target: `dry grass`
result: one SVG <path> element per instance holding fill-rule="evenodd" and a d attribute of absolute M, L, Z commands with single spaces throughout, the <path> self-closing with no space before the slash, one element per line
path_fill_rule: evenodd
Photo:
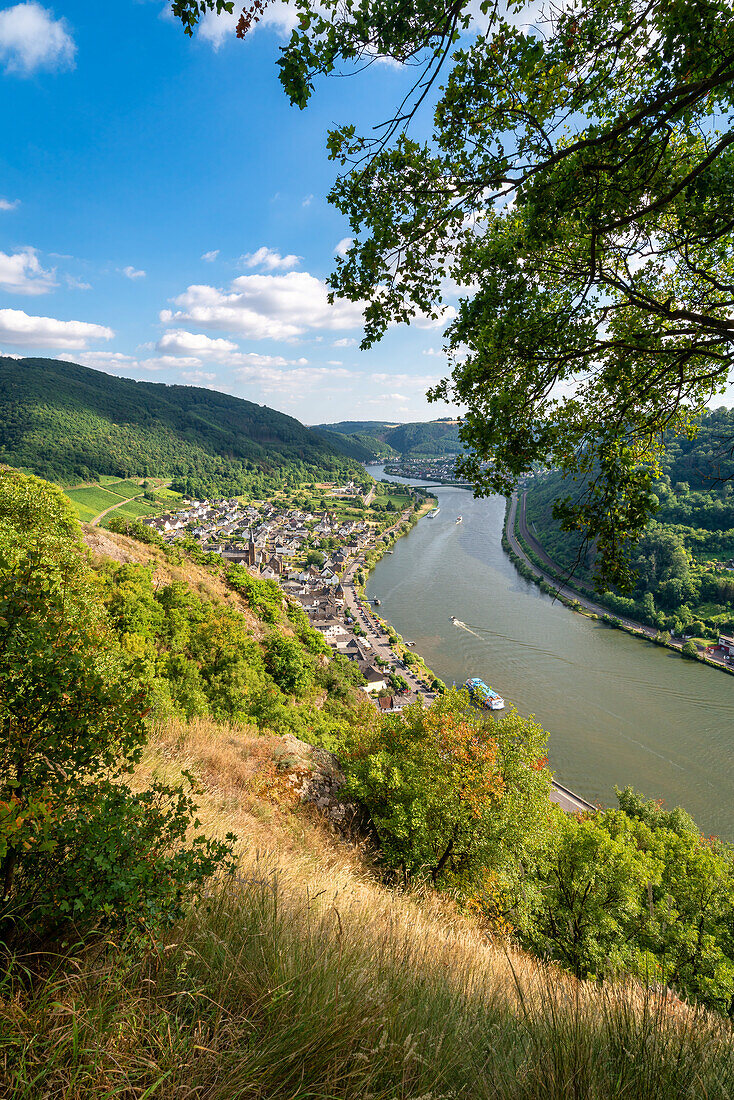
<path fill-rule="evenodd" d="M 177 581 L 188 586 L 195 592 L 207 599 L 219 601 L 243 614 L 251 631 L 256 638 L 263 634 L 262 623 L 252 612 L 244 599 L 226 584 L 221 577 L 213 574 L 190 559 L 186 559 L 180 566 L 168 562 L 161 549 L 153 545 L 144 544 L 121 534 L 82 524 L 82 536 L 94 560 L 100 561 L 113 560 L 124 564 L 133 563 L 154 566 L 154 582 L 164 585 Z"/>
<path fill-rule="evenodd" d="M 723 1021 L 687 1010 L 673 1013 L 661 999 L 643 995 L 639 989 L 580 983 L 491 939 L 443 897 L 399 894 L 382 886 L 358 850 L 340 841 L 312 812 L 294 811 L 272 769 L 272 739 L 255 737 L 251 730 L 200 723 L 161 730 L 151 745 L 140 780 L 159 770 L 171 776 L 184 766 L 193 769 L 202 783 L 201 818 L 213 832 L 234 829 L 240 834 L 240 869 L 235 881 L 213 886 L 212 895 L 168 941 L 142 959 L 102 949 L 31 989 L 8 979 L 0 1005 L 0 1096 L 9 1100 L 105 1098 L 186 1098 L 271 1100 L 446 1100 L 459 1097 L 474 1100 L 726 1098 L 734 1096 L 734 1055 L 729 1028 Z"/>

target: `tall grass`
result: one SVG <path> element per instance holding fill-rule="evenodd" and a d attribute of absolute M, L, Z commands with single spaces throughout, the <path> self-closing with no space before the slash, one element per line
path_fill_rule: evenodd
<path fill-rule="evenodd" d="M 186 1100 L 491 1100 L 723 1100 L 734 1096 L 734 1044 L 729 1026 L 719 1018 L 677 1007 L 635 986 L 587 984 L 490 940 L 444 897 L 398 893 L 381 886 L 359 854 L 281 795 L 265 737 L 204 721 L 157 731 L 141 770 L 141 783 L 157 770 L 172 779 L 181 766 L 195 771 L 204 786 L 200 817 L 211 832 L 235 829 L 243 839 L 237 880 L 213 885 L 211 896 L 163 942 L 141 951 L 103 943 L 62 964 L 49 958 L 20 960 L 0 984 L 0 1099 L 5 1100 Z"/>
<path fill-rule="evenodd" d="M 368 883 L 329 871 L 313 875 L 310 860 L 281 859 L 277 865 L 263 855 L 246 859 L 238 880 L 223 886 L 166 943 L 140 957 L 105 949 L 39 984 L 7 979 L 0 1008 L 0 1095 L 10 1100 L 171 1097 L 379 1100 L 454 1098 L 581 1099 L 734 1097 L 734 1047 L 726 1023 L 685 1009 L 674 1014 L 661 999 L 629 988 L 580 984 L 522 955 L 504 952 L 433 900 L 393 896 Z"/>

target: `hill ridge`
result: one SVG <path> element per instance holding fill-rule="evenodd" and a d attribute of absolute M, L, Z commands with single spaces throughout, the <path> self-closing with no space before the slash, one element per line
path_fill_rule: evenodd
<path fill-rule="evenodd" d="M 251 401 L 201 387 L 120 378 L 82 365 L 48 358 L 31 357 L 19 359 L 0 357 L 0 461 L 57 481 L 94 480 L 101 475 L 138 476 L 156 475 L 178 478 L 186 491 L 198 493 L 232 493 L 279 484 L 289 471 L 304 478 L 329 474 L 337 477 L 363 470 L 336 446 L 289 415 Z"/>

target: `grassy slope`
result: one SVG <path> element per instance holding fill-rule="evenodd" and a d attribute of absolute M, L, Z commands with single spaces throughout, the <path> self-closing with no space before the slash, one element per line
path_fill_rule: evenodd
<path fill-rule="evenodd" d="M 4 1097 L 144 1097 L 147 1089 L 168 1100 L 185 1096 L 303 1099 L 492 1098 L 724 1098 L 734 1089 L 734 1054 L 726 1024 L 682 1009 L 675 1013 L 656 998 L 646 1000 L 632 988 L 584 985 L 500 944 L 494 944 L 447 900 L 424 894 L 405 895 L 382 886 L 360 849 L 337 840 L 312 809 L 301 808 L 273 768 L 271 740 L 250 730 L 202 721 L 185 726 L 173 724 L 156 732 L 137 778 L 143 784 L 153 773 L 173 777 L 188 767 L 202 784 L 201 818 L 211 832 L 236 831 L 240 837 L 240 874 L 153 951 L 143 966 L 115 955 L 87 957 L 77 971 L 48 984 L 31 1001 L 16 994 L 0 1004 L 0 1032 L 26 1039 L 26 1058 L 10 1088 L 0 1060 L 0 1088 Z"/>
<path fill-rule="evenodd" d="M 405 894 L 382 885 L 366 852 L 337 838 L 313 808 L 301 806 L 272 763 L 273 739 L 249 729 L 202 720 L 186 725 L 171 721 L 155 731 L 136 779 L 143 786 L 156 773 L 172 779 L 187 767 L 201 783 L 200 816 L 210 832 L 236 831 L 240 838 L 240 870 L 236 881 L 212 888 L 212 898 L 140 963 L 115 950 L 87 955 L 76 969 L 24 993 L 8 984 L 0 993 L 0 1094 L 8 1100 L 179 1097 L 309 1100 L 490 1098 L 494 1100 L 723 1097 L 734 1096 L 734 1057 L 730 1031 L 722 1021 L 667 1007 L 658 997 L 644 1000 L 637 989 L 583 984 L 486 937 L 481 927 L 457 912 L 450 900 L 427 893 Z M 237 595 L 196 565 L 170 566 L 155 549 L 97 530 L 86 533 L 93 553 L 154 563 L 163 580 L 179 579 L 241 608 L 256 633 L 259 625 Z M 23 1060 L 11 1056 L 23 1044 Z"/>

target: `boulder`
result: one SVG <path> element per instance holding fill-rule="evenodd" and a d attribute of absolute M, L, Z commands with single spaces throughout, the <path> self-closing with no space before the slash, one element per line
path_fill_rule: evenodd
<path fill-rule="evenodd" d="M 340 831 L 352 837 L 358 836 L 364 839 L 376 840 L 376 831 L 367 811 L 359 802 L 340 796 L 346 780 L 336 757 L 327 751 L 307 743 L 289 733 L 280 737 L 273 749 L 273 759 L 277 771 L 294 790 L 302 802 L 314 805 Z"/>

